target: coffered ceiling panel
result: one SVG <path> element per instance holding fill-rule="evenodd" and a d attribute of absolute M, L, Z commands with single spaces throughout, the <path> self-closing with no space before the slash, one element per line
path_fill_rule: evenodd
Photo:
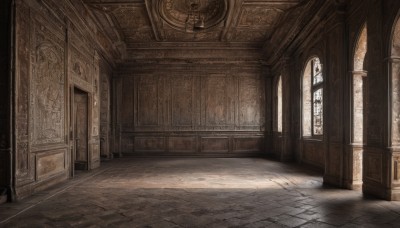
<path fill-rule="evenodd" d="M 184 42 L 193 47 L 200 46 L 205 47 L 200 43 L 207 43 L 208 47 L 222 46 L 262 47 L 273 35 L 279 23 L 292 8 L 299 4 L 302 0 L 83 0 L 103 31 L 114 43 L 123 44 L 128 49 L 153 49 L 165 45 L 172 46 Z"/>

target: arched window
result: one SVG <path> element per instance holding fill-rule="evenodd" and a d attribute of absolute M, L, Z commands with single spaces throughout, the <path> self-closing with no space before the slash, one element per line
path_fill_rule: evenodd
<path fill-rule="evenodd" d="M 324 80 L 323 75 L 322 65 L 318 57 L 314 57 L 308 61 L 303 75 L 303 107 L 303 136 L 323 136 L 323 84 Z"/>
<path fill-rule="evenodd" d="M 276 106 L 277 114 L 277 130 L 278 132 L 282 132 L 282 96 L 282 76 L 279 76 L 279 77 L 276 88 L 276 93 L 277 99 L 276 103 L 277 107 Z"/>

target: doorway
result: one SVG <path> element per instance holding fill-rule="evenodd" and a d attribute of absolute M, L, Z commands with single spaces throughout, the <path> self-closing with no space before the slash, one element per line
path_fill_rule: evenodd
<path fill-rule="evenodd" d="M 88 93 L 81 90 L 77 88 L 74 88 L 73 91 L 71 111 L 71 119 L 72 141 L 72 168 L 71 172 L 73 177 L 75 170 L 89 170 L 89 160 L 88 135 L 89 131 L 88 130 L 89 125 L 88 122 L 88 115 L 89 111 L 88 107 L 89 101 Z"/>

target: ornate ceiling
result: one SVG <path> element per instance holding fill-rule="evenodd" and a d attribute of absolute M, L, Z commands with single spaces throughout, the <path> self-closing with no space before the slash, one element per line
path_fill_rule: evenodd
<path fill-rule="evenodd" d="M 104 32 L 113 43 L 124 47 L 127 51 L 138 49 L 156 49 L 162 47 L 180 47 L 184 46 L 197 47 L 222 47 L 220 46 L 247 48 L 245 47 L 260 48 L 271 39 L 280 22 L 285 19 L 286 13 L 299 4 L 302 0 L 84 0 L 93 15 Z M 204 21 L 204 26 L 200 24 Z"/>

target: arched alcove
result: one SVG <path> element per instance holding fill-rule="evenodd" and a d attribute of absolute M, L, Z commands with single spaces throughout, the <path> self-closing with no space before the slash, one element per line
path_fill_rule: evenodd
<path fill-rule="evenodd" d="M 357 189 L 361 187 L 362 183 L 363 162 L 362 161 L 363 155 L 364 133 L 365 113 L 364 111 L 366 103 L 365 101 L 366 89 L 367 70 L 365 68 L 367 49 L 367 28 L 365 24 L 361 29 L 355 45 L 353 57 L 352 86 L 351 98 L 352 110 L 352 125 L 351 134 L 352 132 L 351 144 L 352 144 L 349 158 L 350 170 L 350 180 L 347 184 L 349 189 Z"/>

